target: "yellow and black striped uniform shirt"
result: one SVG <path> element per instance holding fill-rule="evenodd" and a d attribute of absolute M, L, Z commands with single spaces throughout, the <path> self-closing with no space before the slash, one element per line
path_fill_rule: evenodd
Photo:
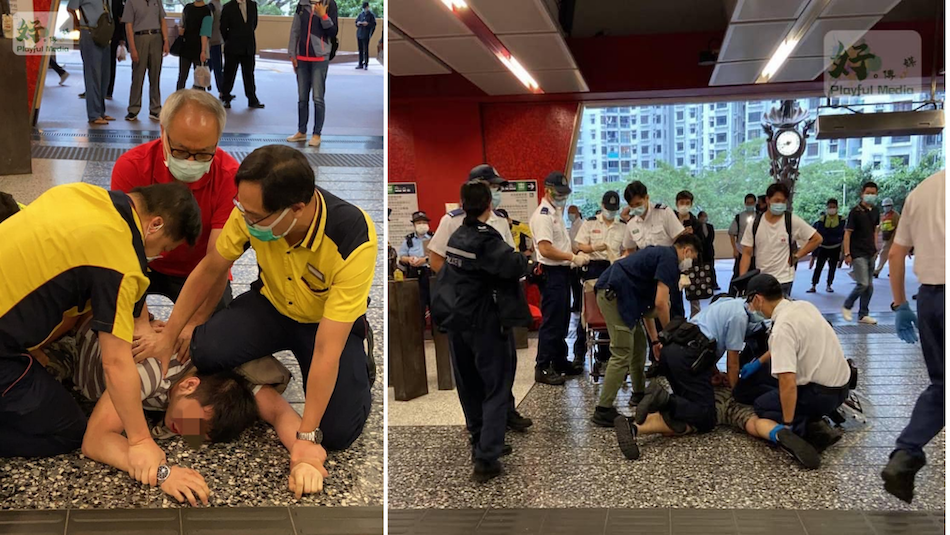
<path fill-rule="evenodd" d="M 226 260 L 235 261 L 242 255 L 248 242 L 255 251 L 260 269 L 260 279 L 256 284 L 261 292 L 280 313 L 300 323 L 318 323 L 324 318 L 344 323 L 353 322 L 366 313 L 368 298 L 374 275 L 377 251 L 377 237 L 374 223 L 363 210 L 319 188 L 315 188 L 318 204 L 314 219 L 302 241 L 290 246 L 286 240 L 260 241 L 250 236 L 245 219 L 236 207 L 232 213 L 216 243 L 217 250 Z"/>
<path fill-rule="evenodd" d="M 146 263 L 141 224 L 128 196 L 122 192 L 105 190 L 92 185 L 79 183 L 53 187 L 30 205 L 0 224 L 0 354 L 21 353 L 44 344 L 65 318 L 92 311 L 94 331 L 110 333 L 131 343 L 134 318 L 140 311 L 149 282 L 145 274 Z"/>

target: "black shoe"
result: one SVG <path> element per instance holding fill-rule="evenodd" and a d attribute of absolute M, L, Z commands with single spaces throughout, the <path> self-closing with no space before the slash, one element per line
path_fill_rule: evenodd
<path fill-rule="evenodd" d="M 815 422 L 809 423 L 806 427 L 806 435 L 805 440 L 814 447 L 815 450 L 820 454 L 841 440 L 843 433 L 839 430 L 834 429 L 825 420 L 820 420 Z"/>
<path fill-rule="evenodd" d="M 229 109 L 231 108 L 231 104 L 230 100 L 227 100 L 223 102 L 223 106 L 225 109 Z"/>
<path fill-rule="evenodd" d="M 827 285 L 826 292 L 829 293 L 834 293 L 834 290 L 830 284 L 828 287 Z"/>
<path fill-rule="evenodd" d="M 645 394 L 644 392 L 633 392 L 628 402 L 628 406 L 632 407 L 636 407 L 640 402 L 644 398 Z"/>
<path fill-rule="evenodd" d="M 559 366 L 555 364 L 554 369 L 565 376 L 576 376 L 582 374 L 584 371 L 583 360 L 579 363 L 566 361 L 565 363 Z"/>
<path fill-rule="evenodd" d="M 365 70 L 368 70 L 368 65 L 366 65 L 362 68 Z"/>
<path fill-rule="evenodd" d="M 264 109 L 265 105 L 263 103 L 257 102 L 256 103 L 250 104 L 248 106 L 249 108 L 256 109 Z"/>
<path fill-rule="evenodd" d="M 812 445 L 789 429 L 784 428 L 778 431 L 776 438 L 776 445 L 795 459 L 807 469 L 817 469 L 820 465 L 820 458 L 819 454 Z"/>
<path fill-rule="evenodd" d="M 596 406 L 593 414 L 589 421 L 600 427 L 613 427 L 615 419 L 621 416 L 614 407 L 606 407 Z"/>
<path fill-rule="evenodd" d="M 599 378 L 604 376 L 604 372 L 605 364 L 597 360 L 595 360 L 592 366 L 591 372 L 591 376 Z"/>
<path fill-rule="evenodd" d="M 637 436 L 637 429 L 633 424 L 630 418 L 620 415 L 615 419 L 614 424 L 615 432 L 619 446 L 624 456 L 630 460 L 637 460 L 641 454 L 636 440 Z"/>
<path fill-rule="evenodd" d="M 512 446 L 508 444 L 504 444 L 500 456 L 502 457 L 510 455 L 513 451 Z M 471 459 L 473 463 L 476 462 L 474 447 L 473 445 L 472 450 Z"/>
<path fill-rule="evenodd" d="M 535 381 L 539 383 L 558 386 L 564 384 L 566 380 L 564 376 L 554 370 L 550 365 L 544 368 L 536 368 L 535 373 Z"/>
<path fill-rule="evenodd" d="M 514 431 L 521 432 L 526 432 L 528 428 L 532 426 L 534 421 L 521 415 L 516 411 L 509 411 L 507 418 L 507 428 Z"/>
<path fill-rule="evenodd" d="M 815 286 L 812 286 L 810 289 L 806 290 L 806 293 L 816 293 L 816 291 L 817 291 Z"/>
<path fill-rule="evenodd" d="M 911 503 L 914 496 L 914 489 L 915 475 L 926 463 L 925 458 L 912 456 L 905 451 L 899 450 L 893 452 L 888 463 L 881 473 L 885 490 L 892 495 L 907 503 Z"/>
<path fill-rule="evenodd" d="M 85 97 L 86 95 L 85 92 L 81 93 L 77 96 L 81 99 L 85 99 Z"/>
<path fill-rule="evenodd" d="M 357 69 L 361 69 L 364 67 L 361 65 L 359 65 L 355 68 Z"/>
<path fill-rule="evenodd" d="M 643 398 L 637 405 L 636 410 L 635 420 L 638 425 L 642 425 L 645 421 L 648 414 L 660 411 L 668 405 L 670 400 L 670 394 L 657 382 L 651 382 L 647 389 Z"/>
<path fill-rule="evenodd" d="M 478 483 L 484 483 L 502 474 L 503 470 L 501 463 L 497 460 L 489 462 L 490 461 L 475 460 L 472 476 L 472 480 Z"/>
<path fill-rule="evenodd" d="M 645 378 L 650 379 L 654 379 L 660 375 L 659 369 L 659 365 L 656 363 L 651 363 L 648 367 L 645 372 Z"/>
<path fill-rule="evenodd" d="M 129 113 L 125 116 L 125 120 L 130 122 L 137 121 L 137 115 L 130 113 Z"/>

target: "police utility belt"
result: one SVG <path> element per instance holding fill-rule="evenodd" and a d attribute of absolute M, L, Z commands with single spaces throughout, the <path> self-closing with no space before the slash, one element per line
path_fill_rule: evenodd
<path fill-rule="evenodd" d="M 687 321 L 683 318 L 675 318 L 657 335 L 662 346 L 677 345 L 685 349 L 694 359 L 690 369 L 692 374 L 700 374 L 715 366 L 719 359 L 716 349 L 716 341 L 710 339 L 700 330 L 698 326 Z"/>

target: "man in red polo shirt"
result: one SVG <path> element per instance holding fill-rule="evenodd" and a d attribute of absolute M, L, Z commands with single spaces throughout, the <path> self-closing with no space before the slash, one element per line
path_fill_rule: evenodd
<path fill-rule="evenodd" d="M 215 243 L 234 207 L 233 200 L 236 196 L 235 175 L 239 165 L 234 158 L 217 147 L 225 125 L 226 113 L 221 103 L 207 92 L 187 89 L 175 92 L 166 100 L 161 113 L 161 138 L 133 148 L 120 157 L 113 168 L 111 189 L 129 192 L 133 187 L 162 183 L 181 182 L 186 184 L 192 192 L 201 210 L 202 233 L 194 247 L 183 245 L 150 261 L 148 274 L 150 283 L 147 293 L 163 295 L 176 302 L 188 276 Z M 194 326 L 203 323 L 212 313 L 225 307 L 232 299 L 230 283 L 225 281 L 226 287 L 220 302 L 203 304 L 193 321 Z M 136 330 L 148 328 L 148 313 L 144 311 L 136 323 Z"/>

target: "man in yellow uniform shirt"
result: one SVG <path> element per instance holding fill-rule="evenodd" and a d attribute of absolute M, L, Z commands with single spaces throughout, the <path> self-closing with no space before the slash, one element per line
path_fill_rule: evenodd
<path fill-rule="evenodd" d="M 146 352 L 152 351 L 166 361 L 176 346 L 189 349 L 198 371 L 210 373 L 231 368 L 278 351 L 291 350 L 300 365 L 307 399 L 296 441 L 291 448 L 291 468 L 302 462 L 324 473 L 325 449 L 344 449 L 359 437 L 371 406 L 369 367 L 373 365 L 364 348 L 367 301 L 374 274 L 377 251 L 375 225 L 363 210 L 314 185 L 314 173 L 303 154 L 287 146 L 271 145 L 256 149 L 243 161 L 235 177 L 238 190 L 235 208 L 216 244 L 216 251 L 208 254 L 189 277 L 163 333 L 142 344 Z M 246 292 L 189 334 L 184 328 L 216 283 L 227 276 L 231 264 L 241 256 L 248 244 L 255 250 L 261 278 Z"/>
<path fill-rule="evenodd" d="M 67 390 L 51 376 L 29 351 L 65 333 L 81 314 L 92 311 L 91 329 L 98 333 L 106 387 L 125 429 L 127 459 L 120 467 L 141 482 L 155 485 L 166 456 L 152 439 L 142 411 L 139 375 L 132 357 L 133 332 L 139 331 L 134 319 L 142 307 L 148 282 L 145 272 L 147 260 L 187 242 L 194 245 L 201 228 L 199 207 L 187 188 L 174 184 L 135 188 L 128 194 L 79 183 L 54 187 L 0 225 L 0 337 L 0 457 L 57 455 L 77 449 L 81 445 L 87 418 Z"/>

